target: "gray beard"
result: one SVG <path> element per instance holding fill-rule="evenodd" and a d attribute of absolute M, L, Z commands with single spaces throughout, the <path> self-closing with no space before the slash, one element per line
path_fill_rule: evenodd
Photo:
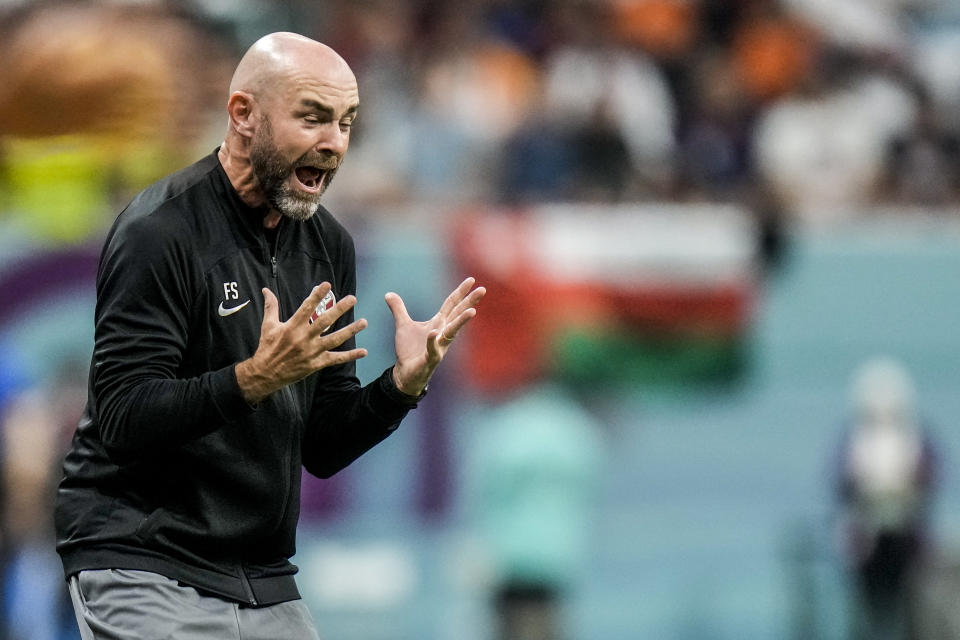
<path fill-rule="evenodd" d="M 297 221 L 305 221 L 312 217 L 318 209 L 322 192 L 314 196 L 296 192 L 284 183 L 272 192 L 267 194 L 267 198 L 272 207 L 284 216 Z"/>
<path fill-rule="evenodd" d="M 312 217 L 319 208 L 321 197 L 332 180 L 337 169 L 328 169 L 322 186 L 318 194 L 309 194 L 290 186 L 287 180 L 296 167 L 306 162 L 311 153 L 306 154 L 292 163 L 286 163 L 272 142 L 273 136 L 269 121 L 265 119 L 251 146 L 250 158 L 254 174 L 258 181 L 270 206 L 284 216 L 297 221 L 305 221 Z"/>

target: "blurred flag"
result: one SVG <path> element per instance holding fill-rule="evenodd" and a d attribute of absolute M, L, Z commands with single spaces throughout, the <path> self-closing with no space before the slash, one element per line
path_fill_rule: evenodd
<path fill-rule="evenodd" d="M 728 378 L 741 371 L 758 279 L 758 228 L 749 212 L 734 206 L 661 204 L 609 206 L 550 204 L 522 210 L 481 210 L 459 219 L 454 236 L 454 254 L 464 270 L 474 275 L 489 289 L 482 310 L 466 334 L 470 381 L 481 391 L 507 390 L 551 374 L 585 384 L 709 381 Z"/>

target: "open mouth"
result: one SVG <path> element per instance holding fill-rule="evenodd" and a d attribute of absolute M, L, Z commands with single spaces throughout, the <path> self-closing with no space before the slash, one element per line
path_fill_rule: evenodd
<path fill-rule="evenodd" d="M 306 191 L 312 193 L 318 193 L 321 191 L 328 172 L 327 170 L 323 170 L 312 166 L 300 166 L 295 169 L 294 174 L 301 187 Z"/>

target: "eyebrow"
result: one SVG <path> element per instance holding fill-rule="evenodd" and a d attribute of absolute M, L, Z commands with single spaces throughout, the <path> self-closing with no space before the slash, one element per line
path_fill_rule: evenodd
<path fill-rule="evenodd" d="M 313 99 L 304 98 L 300 100 L 301 106 L 312 109 L 325 114 L 332 118 L 334 114 L 334 109 L 331 107 Z M 356 103 L 352 105 L 345 111 L 344 116 L 353 115 L 357 112 L 359 105 Z"/>

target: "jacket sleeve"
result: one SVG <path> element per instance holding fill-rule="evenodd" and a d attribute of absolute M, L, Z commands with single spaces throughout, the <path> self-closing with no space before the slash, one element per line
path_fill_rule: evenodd
<path fill-rule="evenodd" d="M 312 474 L 321 478 L 328 478 L 344 468 L 392 433 L 410 410 L 416 407 L 417 399 L 406 397 L 392 383 L 392 366 L 367 386 L 341 391 L 328 389 L 315 404 L 318 408 L 311 417 L 302 448 L 303 466 Z"/>
<path fill-rule="evenodd" d="M 173 448 L 200 437 L 251 411 L 238 386 L 233 365 L 184 380 L 176 377 L 187 344 L 190 310 L 199 278 L 185 234 L 175 226 L 181 221 L 153 214 L 119 221 L 104 246 L 97 283 L 93 384 L 100 438 L 108 454 L 117 462 L 135 460 L 159 450 Z"/>
<path fill-rule="evenodd" d="M 352 362 L 323 370 L 317 374 L 317 384 L 301 448 L 304 468 L 313 475 L 323 478 L 328 478 L 347 466 L 394 431 L 409 411 L 416 407 L 418 400 L 400 392 L 393 383 L 392 367 L 368 385 L 361 386 L 355 374 L 356 364 Z M 348 236 L 341 244 L 340 262 L 342 275 L 339 287 L 340 295 L 356 295 L 355 249 Z M 354 321 L 354 315 L 352 309 L 331 328 L 331 332 Z M 357 342 L 352 338 L 339 348 L 346 351 L 355 348 Z"/>

